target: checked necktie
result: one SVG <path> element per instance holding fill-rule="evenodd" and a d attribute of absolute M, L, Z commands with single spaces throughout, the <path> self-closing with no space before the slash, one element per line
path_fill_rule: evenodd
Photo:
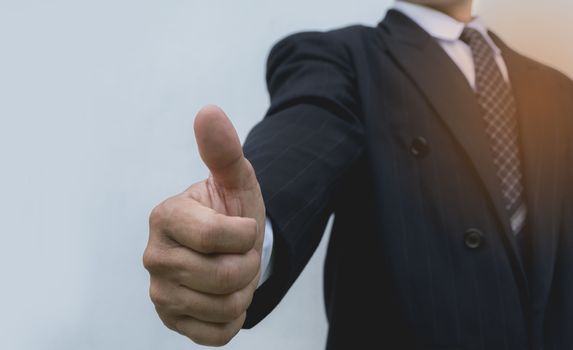
<path fill-rule="evenodd" d="M 505 205 L 518 246 L 523 254 L 524 250 L 524 238 L 522 233 L 525 222 L 527 211 L 523 195 L 524 191 L 518 142 L 517 108 L 515 99 L 510 86 L 504 78 L 495 59 L 495 53 L 482 34 L 474 29 L 466 27 L 459 38 L 471 48 L 475 66 L 476 80 L 476 92 L 478 103 L 481 108 L 486 130 L 490 143 L 493 159 Z"/>

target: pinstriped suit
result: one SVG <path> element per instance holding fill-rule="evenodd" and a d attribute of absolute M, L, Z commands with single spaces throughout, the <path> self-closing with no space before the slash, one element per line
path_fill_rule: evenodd
<path fill-rule="evenodd" d="M 310 32 L 291 35 L 275 45 L 268 59 L 267 76 L 271 105 L 265 118 L 252 130 L 244 146 L 245 154 L 255 167 L 275 236 L 273 275 L 256 292 L 244 327 L 252 327 L 271 311 L 299 275 L 318 244 L 330 213 L 336 214 L 325 266 L 325 302 L 329 322 L 328 349 L 568 349 L 573 347 L 573 218 L 573 139 L 573 83 L 562 74 L 519 55 L 494 36 L 506 62 L 517 102 L 526 199 L 529 210 L 527 236 L 532 249 L 528 256 L 519 255 L 504 207 L 474 91 L 452 61 L 433 39 L 406 16 L 392 10 L 377 28 L 355 26 L 324 33 Z"/>

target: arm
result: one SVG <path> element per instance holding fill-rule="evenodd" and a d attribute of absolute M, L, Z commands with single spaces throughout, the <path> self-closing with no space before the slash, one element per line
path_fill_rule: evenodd
<path fill-rule="evenodd" d="M 573 315 L 573 273 L 573 221 L 573 187 L 571 181 L 573 181 L 573 143 L 571 137 L 573 133 L 573 82 L 568 79 L 562 79 L 565 83 L 561 85 L 559 91 L 564 93 L 564 103 L 566 110 L 564 124 L 564 135 L 563 139 L 565 143 L 566 157 L 563 167 L 565 174 L 565 195 L 563 205 L 563 211 L 561 215 L 562 223 L 562 228 L 557 249 L 557 256 L 552 284 L 552 291 L 549 300 L 545 318 L 544 348 L 567 347 L 573 340 L 572 332 L 562 332 L 563 326 L 572 323 L 571 315 Z"/>
<path fill-rule="evenodd" d="M 282 40 L 270 51 L 267 68 L 267 82 L 271 100 L 271 105 L 264 119 L 251 131 L 244 145 L 245 155 L 253 165 L 258 178 L 265 203 L 267 217 L 271 219 L 274 238 L 272 273 L 266 282 L 257 289 L 252 303 L 247 312 L 246 328 L 252 327 L 267 315 L 280 301 L 299 275 L 318 246 L 341 184 L 348 170 L 363 152 L 363 130 L 351 58 L 343 45 L 337 40 L 336 32 L 322 33 L 299 33 Z"/>
<path fill-rule="evenodd" d="M 349 169 L 362 152 L 362 127 L 358 115 L 354 83 L 350 61 L 343 47 L 334 41 L 331 34 L 308 33 L 291 36 L 275 46 L 269 58 L 268 77 L 271 106 L 264 120 L 251 131 L 243 150 L 233 125 L 222 110 L 215 106 L 207 106 L 198 113 L 194 125 L 199 154 L 211 172 L 208 178 L 192 185 L 184 192 L 169 198 L 157 206 L 150 216 L 149 240 L 143 256 L 144 265 L 150 273 L 149 293 L 159 316 L 167 327 L 202 345 L 221 346 L 230 341 L 242 327 L 251 327 L 263 318 L 281 299 L 305 266 L 320 240 L 342 180 Z M 261 270 L 261 264 L 272 265 L 272 275 L 258 288 L 262 273 L 268 275 L 269 269 Z M 265 247 L 265 214 L 272 223 L 272 232 L 268 231 Z M 272 245 L 272 262 L 267 264 L 269 249 Z"/>

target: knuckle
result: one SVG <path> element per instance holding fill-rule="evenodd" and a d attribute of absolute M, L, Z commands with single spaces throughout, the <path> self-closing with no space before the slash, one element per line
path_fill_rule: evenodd
<path fill-rule="evenodd" d="M 187 207 L 182 198 L 178 195 L 167 199 L 153 208 L 149 216 L 149 222 L 150 228 L 155 229 L 164 229 L 169 230 L 172 223 L 178 221 L 181 217 L 185 217 L 189 213 L 185 210 Z"/>
<path fill-rule="evenodd" d="M 240 293 L 233 293 L 223 302 L 222 307 L 222 316 L 230 322 L 231 321 L 239 318 L 246 310 L 247 306 L 243 298 Z"/>
<path fill-rule="evenodd" d="M 169 298 L 166 296 L 161 287 L 159 283 L 153 281 L 150 283 L 149 294 L 150 298 L 154 305 L 159 308 L 167 306 L 169 302 Z"/>
<path fill-rule="evenodd" d="M 227 332 L 220 331 L 220 332 L 215 333 L 213 341 L 212 346 L 216 346 L 218 347 L 227 345 L 231 340 L 232 339 L 232 335 Z"/>
<path fill-rule="evenodd" d="M 199 345 L 208 346 L 213 346 L 218 347 L 223 346 L 229 343 L 233 336 L 227 332 L 223 330 L 218 329 L 214 329 L 207 331 L 197 331 L 193 329 L 190 329 L 183 333 L 186 336 L 195 343 Z"/>
<path fill-rule="evenodd" d="M 223 336 L 218 333 L 217 334 L 213 334 L 208 336 L 202 335 L 192 335 L 188 336 L 192 341 L 199 345 L 217 347 L 223 346 L 229 343 L 231 339 Z"/>
<path fill-rule="evenodd" d="M 209 335 L 206 340 L 207 343 L 204 345 L 219 347 L 227 345 L 233 337 L 232 333 L 226 330 L 222 329 L 218 329 L 209 334 Z"/>
<path fill-rule="evenodd" d="M 163 259 L 159 251 L 155 248 L 151 246 L 148 246 L 145 250 L 143 256 L 143 264 L 146 269 L 150 272 L 154 272 L 158 270 L 163 263 Z"/>
<path fill-rule="evenodd" d="M 163 249 L 159 247 L 153 246 L 148 246 L 144 252 L 143 257 L 143 262 L 144 268 L 148 270 L 151 275 L 165 275 L 171 273 L 180 269 L 178 265 L 178 259 L 172 257 Z"/>
<path fill-rule="evenodd" d="M 149 216 L 149 225 L 151 228 L 155 228 L 160 227 L 165 220 L 167 215 L 165 208 L 165 204 L 161 203 L 153 208 Z"/>
<path fill-rule="evenodd" d="M 160 319 L 165 326 L 170 329 L 176 332 L 178 331 L 176 325 L 175 326 L 176 320 L 177 319 L 173 317 L 162 312 L 161 311 L 160 309 L 156 307 L 156 311 Z"/>
<path fill-rule="evenodd" d="M 242 324 L 236 322 L 230 323 L 220 323 L 216 325 L 210 325 L 205 328 L 206 324 L 199 324 L 203 322 L 194 321 L 190 323 L 184 320 L 176 321 L 176 328 L 179 333 L 187 337 L 194 342 L 199 345 L 220 347 L 228 344 L 238 332 Z M 240 316 L 244 319 L 245 315 Z"/>
<path fill-rule="evenodd" d="M 254 278 L 257 273 L 259 272 L 261 265 L 261 256 L 257 251 L 253 249 L 246 256 L 246 261 L 245 272 L 249 272 L 249 277 Z"/>

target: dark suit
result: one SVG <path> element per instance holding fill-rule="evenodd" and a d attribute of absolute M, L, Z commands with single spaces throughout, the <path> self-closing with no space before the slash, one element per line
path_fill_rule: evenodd
<path fill-rule="evenodd" d="M 292 35 L 276 44 L 269 55 L 267 77 L 271 105 L 265 118 L 252 130 L 243 148 L 256 170 L 275 235 L 275 261 L 271 278 L 257 290 L 244 327 L 253 327 L 275 307 L 303 269 L 320 241 L 329 215 L 336 214 L 325 265 L 325 302 L 329 324 L 328 349 L 541 349 L 573 349 L 573 104 L 573 82 L 558 72 L 519 55 L 494 36 L 506 62 L 519 111 L 519 126 L 526 198 L 529 210 L 526 237 L 532 247 L 529 255 L 520 254 L 511 231 L 476 96 L 460 70 L 434 40 L 405 15 L 391 10 L 377 28 L 355 26 L 323 33 L 311 32 Z"/>

